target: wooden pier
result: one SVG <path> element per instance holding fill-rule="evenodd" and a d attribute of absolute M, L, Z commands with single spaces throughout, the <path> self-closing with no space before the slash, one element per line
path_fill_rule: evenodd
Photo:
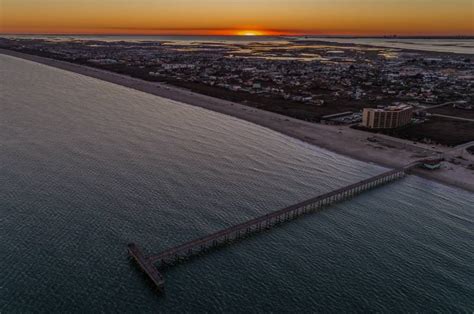
<path fill-rule="evenodd" d="M 352 198 L 364 192 L 389 183 L 404 177 L 410 169 L 420 166 L 428 161 L 431 162 L 434 160 L 423 160 L 410 164 L 403 168 L 392 170 L 370 178 L 330 192 L 288 207 L 259 217 L 248 221 L 197 239 L 188 242 L 166 250 L 158 254 L 145 257 L 135 244 L 129 244 L 129 253 L 134 259 L 142 270 L 161 291 L 164 287 L 164 280 L 162 274 L 158 271 L 158 267 L 175 264 L 187 259 L 195 255 L 201 254 L 217 247 L 225 245 L 254 234 L 299 217 L 319 210 L 332 204 Z"/>
<path fill-rule="evenodd" d="M 149 259 L 145 258 L 142 252 L 137 245 L 133 244 L 128 244 L 128 250 L 129 254 L 135 261 L 140 268 L 148 277 L 152 282 L 159 290 L 163 290 L 164 286 L 164 281 L 163 277 L 156 267 L 151 263 Z"/>

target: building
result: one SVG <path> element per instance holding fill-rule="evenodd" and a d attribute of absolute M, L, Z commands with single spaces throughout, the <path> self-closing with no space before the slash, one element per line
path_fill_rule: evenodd
<path fill-rule="evenodd" d="M 362 126 L 373 129 L 382 129 L 397 128 L 406 125 L 410 123 L 413 115 L 413 107 L 408 105 L 399 105 L 395 106 L 389 106 L 385 108 L 381 109 L 369 108 L 364 108 L 363 113 Z"/>

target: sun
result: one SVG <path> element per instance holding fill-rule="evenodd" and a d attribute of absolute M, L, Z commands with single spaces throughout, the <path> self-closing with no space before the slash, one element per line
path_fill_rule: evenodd
<path fill-rule="evenodd" d="M 265 35 L 265 33 L 260 31 L 248 30 L 241 30 L 236 33 L 236 35 L 241 36 L 261 36 Z"/>

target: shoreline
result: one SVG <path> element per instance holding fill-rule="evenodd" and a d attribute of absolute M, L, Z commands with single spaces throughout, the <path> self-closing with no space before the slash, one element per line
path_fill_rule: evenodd
<path fill-rule="evenodd" d="M 307 122 L 271 112 L 200 94 L 181 88 L 161 83 L 146 81 L 120 74 L 86 66 L 3 49 L 0 49 L 0 54 L 27 60 L 94 78 L 171 100 L 217 112 L 253 123 L 307 143 L 354 159 L 390 168 L 401 167 L 426 156 L 434 156 L 448 153 L 454 149 L 447 147 L 421 144 L 389 137 L 384 135 L 376 135 L 352 129 L 346 126 L 331 126 Z M 474 171 L 468 170 L 462 166 L 444 162 L 443 169 L 433 172 L 420 169 L 413 170 L 414 174 L 422 177 L 469 191 L 474 192 Z M 376 138 L 376 142 L 367 140 L 369 138 Z"/>

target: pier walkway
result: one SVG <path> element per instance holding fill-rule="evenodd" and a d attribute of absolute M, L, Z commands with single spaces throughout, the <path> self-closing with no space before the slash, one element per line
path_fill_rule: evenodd
<path fill-rule="evenodd" d="M 139 267 L 151 280 L 156 287 L 161 290 L 164 288 L 164 280 L 162 275 L 158 270 L 159 267 L 170 265 L 186 260 L 190 257 L 206 252 L 213 248 L 219 247 L 261 231 L 269 229 L 284 222 L 290 221 L 303 215 L 317 211 L 332 204 L 352 198 L 364 192 L 389 183 L 404 177 L 410 169 L 427 163 L 440 162 L 440 160 L 434 159 L 418 161 L 399 169 L 392 170 L 370 178 L 335 190 L 305 201 L 233 226 L 206 236 L 202 237 L 168 249 L 158 254 L 147 257 L 143 254 L 136 244 L 129 244 L 129 254 L 137 263 Z"/>

